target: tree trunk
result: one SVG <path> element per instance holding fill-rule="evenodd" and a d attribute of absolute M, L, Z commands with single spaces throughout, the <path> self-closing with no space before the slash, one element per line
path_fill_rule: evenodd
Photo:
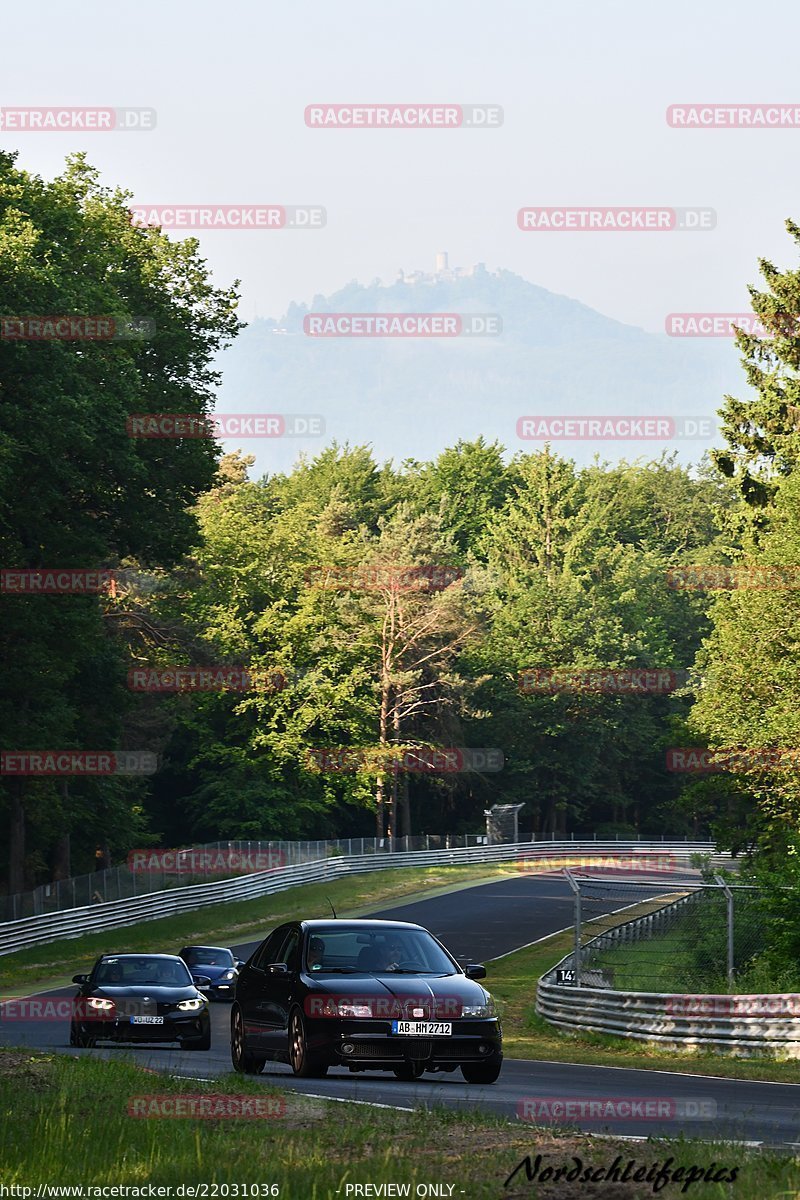
<path fill-rule="evenodd" d="M 70 834 L 68 830 L 61 835 L 56 843 L 53 857 L 52 876 L 53 881 L 69 878 L 71 874 Z M 61 786 L 63 805 L 63 821 L 68 821 L 69 803 L 69 780 L 63 779 Z"/>
<path fill-rule="evenodd" d="M 55 847 L 52 874 L 53 881 L 70 878 L 71 872 L 71 837 L 69 831 L 60 837 Z"/>
<path fill-rule="evenodd" d="M 398 818 L 398 796 L 400 776 L 400 769 L 397 761 L 393 759 L 392 769 L 390 820 L 390 835 L 392 839 L 399 837 Z M 401 732 L 399 704 L 399 698 L 395 697 L 394 711 L 392 720 L 393 732 L 393 742 L 396 747 L 400 744 Z"/>
<path fill-rule="evenodd" d="M 405 772 L 402 778 L 401 793 L 401 806 L 402 818 L 403 836 L 410 839 L 412 835 L 409 789 L 409 781 L 408 774 Z"/>
<path fill-rule="evenodd" d="M 9 826 L 9 849 L 8 892 L 12 895 L 25 890 L 25 880 L 24 867 L 26 851 L 26 827 L 23 794 L 24 780 L 11 780 L 11 796 Z"/>
<path fill-rule="evenodd" d="M 386 773 L 384 765 L 385 761 L 385 751 L 388 740 L 389 711 L 391 698 L 391 682 L 394 615 L 393 610 L 384 620 L 381 648 L 381 693 L 379 723 L 379 750 L 378 773 L 376 781 L 376 837 L 381 840 L 385 834 L 385 793 Z"/>
<path fill-rule="evenodd" d="M 384 776 L 380 772 L 377 777 L 376 786 L 376 838 L 380 841 L 384 836 L 384 815 L 385 811 L 384 792 Z"/>
<path fill-rule="evenodd" d="M 388 722 L 388 715 L 390 699 L 390 689 L 387 670 L 382 671 L 381 692 L 381 700 L 379 722 L 379 756 L 377 765 L 376 792 L 376 835 L 380 840 L 385 834 L 385 785 L 386 781 L 385 758 L 385 749 L 387 744 Z"/>

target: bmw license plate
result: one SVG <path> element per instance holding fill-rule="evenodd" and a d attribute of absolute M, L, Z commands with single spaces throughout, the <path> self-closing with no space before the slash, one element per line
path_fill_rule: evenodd
<path fill-rule="evenodd" d="M 131 1024 L 138 1025 L 159 1025 L 164 1024 L 164 1016 L 136 1015 L 130 1018 Z"/>
<path fill-rule="evenodd" d="M 422 1037 L 452 1036 L 452 1022 L 392 1020 L 392 1033 L 399 1035 Z"/>

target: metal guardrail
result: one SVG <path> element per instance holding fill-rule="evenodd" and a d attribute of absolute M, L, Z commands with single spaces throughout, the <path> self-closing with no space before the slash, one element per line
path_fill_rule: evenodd
<path fill-rule="evenodd" d="M 574 971 L 575 957 L 571 952 L 542 977 L 537 985 L 536 1012 L 554 1025 L 570 1031 L 603 1033 L 683 1049 L 701 1046 L 742 1057 L 768 1052 L 792 1059 L 800 1058 L 800 994 L 697 994 L 620 991 L 607 986 L 590 986 L 601 981 L 596 970 L 580 970 L 576 984 L 556 982 L 558 970 Z M 587 942 L 582 950 L 611 938 L 621 942 L 638 940 L 668 927 L 675 913 L 693 899 L 690 895 L 665 906 L 660 910 L 632 920 Z"/>
<path fill-rule="evenodd" d="M 235 867 L 210 866 L 210 861 L 234 853 L 254 862 L 251 872 L 277 866 L 298 865 L 331 857 L 388 852 L 446 849 L 487 844 L 491 841 L 486 834 L 424 834 L 396 839 L 360 837 L 325 840 L 227 840 L 170 849 L 155 847 L 131 852 L 128 862 L 86 874 L 46 882 L 29 891 L 0 896 L 0 923 L 91 905 L 97 901 L 123 900 L 170 888 L 208 883 L 212 879 L 231 878 L 243 872 Z M 133 869 L 130 859 L 137 859 L 141 853 L 157 861 L 163 856 L 177 861 L 173 867 Z M 530 841 L 538 840 L 531 834 Z"/>
<path fill-rule="evenodd" d="M 304 884 L 328 881 L 352 874 L 389 868 L 457 865 L 552 858 L 554 852 L 629 857 L 633 855 L 674 855 L 677 862 L 688 865 L 690 855 L 714 853 L 712 844 L 679 842 L 564 841 L 511 843 L 435 850 L 328 857 L 315 862 L 288 866 L 217 882 L 169 889 L 131 898 L 64 910 L 0 924 L 0 955 L 63 938 L 74 938 L 85 934 L 118 928 L 198 909 L 211 905 L 252 899 Z"/>

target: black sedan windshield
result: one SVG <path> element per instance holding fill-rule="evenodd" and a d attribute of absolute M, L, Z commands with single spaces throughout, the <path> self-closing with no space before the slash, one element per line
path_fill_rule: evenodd
<path fill-rule="evenodd" d="M 185 964 L 177 959 L 164 959 L 135 956 L 130 958 L 122 957 L 105 959 L 97 965 L 92 982 L 95 986 L 127 986 L 150 985 L 184 987 L 192 985 L 192 979 Z"/>
<path fill-rule="evenodd" d="M 226 967 L 231 968 L 234 964 L 234 958 L 230 951 L 222 948 L 191 947 L 182 952 L 181 956 L 188 965 L 193 967 L 199 965 Z"/>
<path fill-rule="evenodd" d="M 329 928 L 314 929 L 307 939 L 306 950 L 306 969 L 313 973 L 395 973 L 452 975 L 458 973 L 458 969 L 429 933 L 423 930 L 403 929 L 397 931 L 373 930 L 349 926 L 342 922 Z"/>

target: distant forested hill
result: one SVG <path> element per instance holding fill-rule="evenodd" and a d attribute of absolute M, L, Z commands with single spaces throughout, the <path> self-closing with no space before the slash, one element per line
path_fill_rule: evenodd
<path fill-rule="evenodd" d="M 310 304 L 292 304 L 281 320 L 255 320 L 219 359 L 223 377 L 218 412 L 312 412 L 325 417 L 325 441 L 371 442 L 379 458 L 429 458 L 460 437 L 498 439 L 510 450 L 541 448 L 516 438 L 516 420 L 521 415 L 635 414 L 713 416 L 727 390 L 742 389 L 736 347 L 727 339 L 675 339 L 619 323 L 570 298 L 554 294 L 509 271 L 476 270 L 468 276 L 364 286 L 354 281 L 329 297 L 315 296 Z M 424 338 L 315 338 L 304 333 L 303 320 L 308 312 L 424 312 L 497 313 L 502 319 L 502 335 L 494 337 Z M 322 447 L 320 439 L 241 444 L 257 456 L 256 470 L 286 469 L 302 449 L 314 455 Z M 558 448 L 581 463 L 599 453 L 608 459 L 652 453 L 660 448 L 651 443 L 563 443 Z M 690 441 L 680 450 L 683 461 L 697 461 L 708 444 Z"/>

